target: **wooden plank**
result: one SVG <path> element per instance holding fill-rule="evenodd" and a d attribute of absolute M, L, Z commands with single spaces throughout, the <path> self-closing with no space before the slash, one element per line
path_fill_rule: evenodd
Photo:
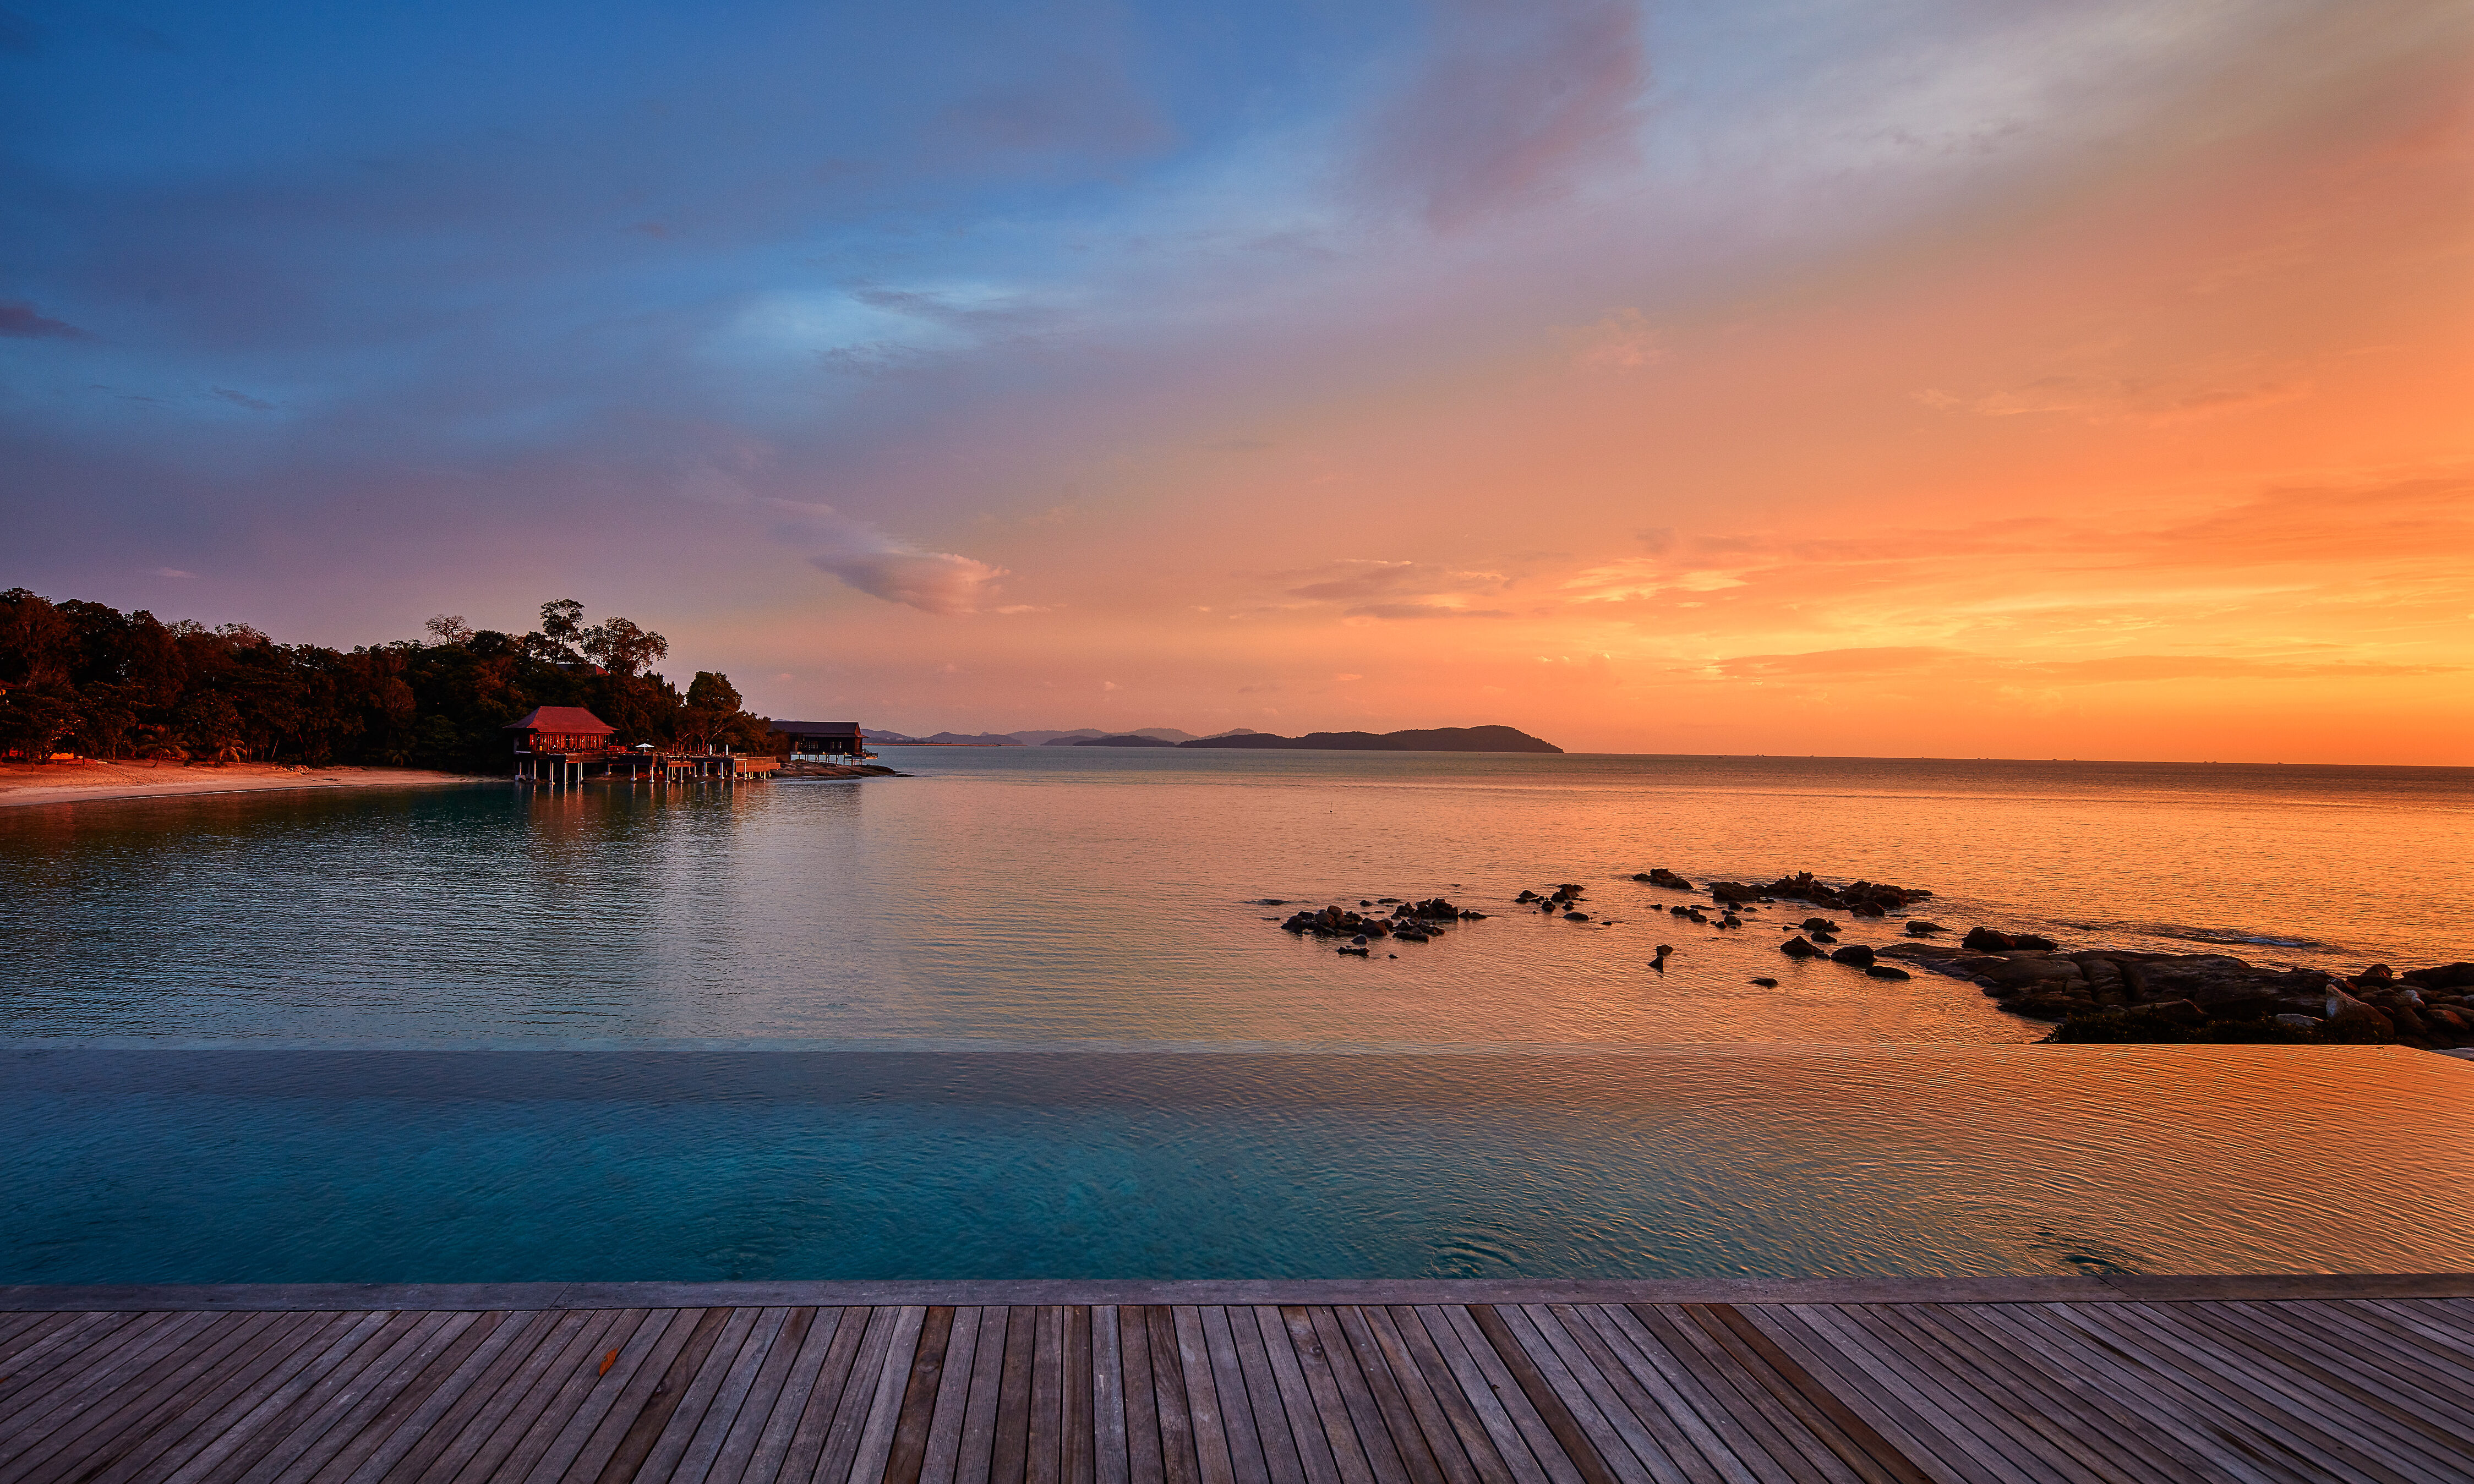
<path fill-rule="evenodd" d="M 1093 1460 L 1095 1484 L 1130 1484 L 1124 1362 L 1119 1334 L 1120 1314 L 1115 1305 L 1094 1305 L 1089 1311 L 1092 1355 Z"/>
<path fill-rule="evenodd" d="M 2205 1477 L 2205 1464 L 2194 1453 L 2148 1440 L 2138 1419 L 2111 1405 L 2106 1398 L 2084 1391 L 2068 1377 L 2038 1367 L 2017 1351 L 1986 1346 L 1975 1333 L 1948 1320 L 1936 1304 L 1870 1305 L 1873 1322 L 1898 1334 L 1917 1355 L 1955 1376 L 1969 1377 L 1992 1405 L 2006 1408 L 2023 1423 L 2038 1428 L 2092 1476 L 2122 1484 Z"/>
<path fill-rule="evenodd" d="M 2388 1337 L 2393 1342 L 2411 1349 L 2427 1367 L 2446 1372 L 2462 1382 L 2474 1384 L 2474 1354 L 2459 1349 L 2453 1330 L 2436 1321 L 2439 1305 L 2425 1304 L 2338 1304 L 2324 1306 L 2337 1312 L 2328 1316 L 2331 1322 L 2349 1323 Z"/>
<path fill-rule="evenodd" d="M 1447 1471 L 1444 1461 L 1458 1450 L 1447 1435 L 1440 1444 L 1426 1435 L 1402 1391 L 1401 1378 L 1395 1376 L 1368 1325 L 1364 1309 L 1357 1305 L 1335 1305 L 1329 1310 L 1338 1332 L 1352 1356 L 1413 1484 L 1474 1484 L 1465 1458 L 1456 1459 Z"/>
<path fill-rule="evenodd" d="M 826 1479 L 826 1462 L 837 1430 L 851 1439 L 850 1453 L 857 1451 L 851 1417 L 872 1400 L 875 1372 L 870 1369 L 871 1355 L 881 1364 L 883 1349 L 889 1348 L 889 1323 L 874 1305 L 852 1305 L 841 1311 L 833 1341 L 787 1449 L 780 1478 L 806 1481 Z"/>
<path fill-rule="evenodd" d="M 2347 1312 L 2366 1320 L 2374 1320 L 2415 1335 L 2462 1368 L 2474 1368 L 2474 1317 L 2470 1317 L 2468 1304 L 2427 1301 L 2345 1301 L 2338 1305 Z"/>
<path fill-rule="evenodd" d="M 1543 1348 L 1533 1352 L 1550 1380 L 1555 1380 L 1587 1429 L 1592 1409 L 1613 1435 L 1656 1478 L 1684 1480 L 1688 1484 L 1720 1484 L 1720 1475 L 1653 1401 L 1627 1394 L 1638 1390 L 1606 1372 L 1622 1368 L 1609 1355 L 1604 1358 L 1577 1341 L 1559 1314 L 1562 1304 L 1498 1305 L 1515 1323 L 1515 1332 Z M 1603 1437 L 1599 1446 L 1620 1470 L 1623 1458 Z M 1529 1333 L 1519 1331 L 1521 1320 L 1529 1326 Z"/>
<path fill-rule="evenodd" d="M 1659 1355 L 1671 1356 L 1673 1384 L 1687 1397 L 1709 1396 L 1710 1411 L 1724 1413 L 1755 1440 L 1770 1461 L 1771 1470 L 1800 1484 L 1848 1484 L 1861 1479 L 1775 1395 L 1698 1325 L 1683 1321 L 1649 1304 L 1606 1307 L 1608 1318 L 1633 1334 L 1643 1354 L 1659 1364 Z"/>
<path fill-rule="evenodd" d="M 461 1334 L 398 1389 L 395 1395 L 310 1476 L 311 1484 L 341 1484 L 367 1475 L 367 1484 L 383 1474 L 386 1468 L 404 1455 L 496 1356 L 488 1342 L 503 1330 L 510 1334 L 521 1328 L 504 1310 L 473 1313 Z"/>
<path fill-rule="evenodd" d="M 1201 1484 L 1234 1484 L 1233 1466 L 1224 1412 L 1201 1327 L 1199 1305 L 1183 1304 L 1170 1308 L 1172 1335 L 1185 1384 L 1185 1396 Z"/>
<path fill-rule="evenodd" d="M 919 1484 L 926 1460 L 930 1433 L 943 1379 L 945 1362 L 957 1312 L 951 1305 L 927 1308 L 902 1396 L 884 1475 L 885 1484 Z"/>
<path fill-rule="evenodd" d="M 1062 1403 L 1064 1409 L 1062 1475 L 1065 1484 L 1096 1484 L 1095 1431 L 1096 1427 L 1093 1321 L 1090 1306 L 1078 1304 L 1064 1307 L 1064 1380 Z"/>
<path fill-rule="evenodd" d="M 387 1325 L 403 1318 L 376 1312 L 333 1315 L 276 1370 L 233 1401 L 230 1415 L 196 1453 L 166 1476 L 170 1484 L 197 1484 L 239 1472 L 264 1446 L 269 1446 L 300 1400 L 365 1346 L 376 1341 Z"/>
<path fill-rule="evenodd" d="M 1440 1345 L 1446 1333 L 1481 1379 L 1550 1484 L 1587 1484 L 1579 1467 L 1549 1425 L 1466 1304 L 1443 1304 L 1421 1309 Z M 1451 1345 L 1444 1346 L 1447 1353 L 1454 1352 Z M 1501 1450 L 1510 1458 L 1509 1447 Z"/>
<path fill-rule="evenodd" d="M 960 1442 L 957 1477 L 958 1484 L 987 1484 L 992 1472 L 998 1413 L 1002 1402 L 1004 1355 L 1007 1332 L 1010 1326 L 1010 1308 L 988 1304 L 982 1308 Z"/>
<path fill-rule="evenodd" d="M 1064 1313 L 1061 1305 L 1038 1305 L 1035 1316 L 1026 1456 L 1026 1476 L 1030 1484 L 1061 1484 L 1063 1464 L 1064 1391 Z"/>
<path fill-rule="evenodd" d="M 178 1415 L 165 1418 L 142 1451 L 134 1451 L 91 1477 L 90 1484 L 131 1484 L 168 1476 L 211 1444 L 227 1424 L 247 1413 L 256 1399 L 278 1384 L 295 1356 L 320 1344 L 320 1337 L 344 1328 L 341 1316 L 297 1311 L 279 1316 L 278 1323 L 261 1329 L 243 1352 L 233 1354 L 182 1398 Z"/>
<path fill-rule="evenodd" d="M 557 1310 L 541 1310 L 526 1314 L 492 1336 L 489 1359 L 447 1409 L 431 1421 L 420 1440 L 386 1467 L 384 1477 L 404 1481 L 416 1481 L 453 1447 L 481 1411 L 510 1377 L 555 1329 L 562 1316 Z"/>
<path fill-rule="evenodd" d="M 632 1386 L 618 1398 L 621 1406 L 613 1408 L 613 1418 L 625 1417 L 625 1426 L 593 1476 L 597 1484 L 627 1484 L 638 1476 L 728 1325 L 734 1311 L 716 1307 L 694 1312 L 694 1323 L 630 1415 L 621 1409 L 635 1390 Z M 578 1463 L 599 1450 L 589 1448 L 579 1455 Z"/>
<path fill-rule="evenodd" d="M 2243 1316 L 2216 1304 L 2173 1304 L 2173 1320 L 2186 1328 L 2209 1333 L 2229 1347 L 2242 1347 L 2284 1375 L 2295 1377 L 2318 1393 L 2338 1398 L 2371 1428 L 2386 1433 L 2396 1444 L 2396 1451 L 2419 1469 L 2454 1469 L 2474 1461 L 2474 1426 L 2465 1425 L 2466 1410 L 2443 1407 L 2437 1418 L 2422 1414 L 2412 1383 L 2390 1378 L 2375 1367 L 2362 1367 L 2341 1350 L 2302 1334 L 2288 1335 L 2268 1323 L 2244 1323 Z"/>
<path fill-rule="evenodd" d="M 1343 1472 L 1321 1412 L 1321 1405 L 1307 1378 L 1280 1310 L 1274 1305 L 1256 1305 L 1251 1312 L 1262 1350 L 1275 1379 L 1281 1404 L 1307 1484 L 1355 1484 Z M 1341 1407 L 1335 1387 L 1330 1394 L 1335 1413 Z M 1355 1457 L 1356 1470 L 1366 1471 L 1362 1453 Z"/>
<path fill-rule="evenodd" d="M 2093 1304 L 2069 1305 L 2053 1317 L 2087 1340 L 2103 1345 L 2114 1356 L 2136 1355 L 2204 1413 L 2250 1433 L 2255 1443 L 2269 1442 L 2327 1476 L 2345 1478 L 2360 1484 L 2402 1484 L 2409 1477 L 2325 1429 L 2267 1388 L 2242 1375 L 2247 1368 L 2240 1358 L 2214 1347 L 2192 1345 L 2185 1337 L 2150 1330 L 2133 1316 L 2136 1304 Z"/>
<path fill-rule="evenodd" d="M 1868 1484 L 1934 1484 L 1930 1476 L 1733 1304 L 1683 1304 L 1674 1310 L 1680 1321 L 1692 1324 L 1734 1358 L 1751 1379 L 1764 1387 L 1847 1466 Z"/>
<path fill-rule="evenodd" d="M 2332 1316 L 2314 1315 L 2316 1324 L 2297 1324 L 2277 1305 L 2236 1303 L 2204 1306 L 2224 1323 L 2293 1347 L 2298 1354 L 2317 1358 L 2334 1373 L 2416 1419 L 2418 1424 L 2437 1426 L 2462 1448 L 2474 1449 L 2474 1424 L 2462 1431 L 2449 1430 L 2474 1414 L 2474 1386 L 2452 1387 L 2411 1361 L 2400 1348 L 2379 1348 Z"/>
<path fill-rule="evenodd" d="M 548 1356 L 546 1370 L 529 1372 L 536 1379 L 525 1385 L 525 1397 L 501 1419 L 498 1428 L 482 1443 L 490 1457 L 499 1460 L 490 1475 L 492 1484 L 521 1479 L 546 1484 L 577 1468 L 579 1460 L 591 1449 L 595 1472 L 618 1443 L 624 1425 L 613 1427 L 612 1412 L 634 1405 L 627 1399 L 641 1372 L 657 1378 L 693 1333 L 696 1311 L 628 1309 L 586 1311 L 586 1323 L 572 1330 L 554 1328 L 543 1343 Z M 647 1378 L 641 1385 L 645 1397 L 659 1380 Z M 533 1357 L 516 1375 L 526 1376 Z"/>
<path fill-rule="evenodd" d="M 821 1309 L 798 1362 L 752 1459 L 748 1472 L 757 1480 L 810 1480 L 822 1454 L 825 1440 L 863 1342 L 865 1328 L 872 1310 L 861 1305 Z"/>
<path fill-rule="evenodd" d="M 1328 1373 L 1344 1404 L 1337 1412 L 1323 1412 L 1327 1428 L 1344 1417 L 1376 1484 L 1413 1484 L 1409 1466 L 1357 1361 L 1336 1313 L 1328 1305 L 1311 1305 L 1296 1308 L 1289 1328 L 1311 1381 L 1318 1368 Z M 1336 1452 L 1341 1445 L 1336 1434 L 1333 1439 Z"/>
<path fill-rule="evenodd" d="M 73 1411 L 66 1403 L 53 1410 L 54 1424 L 38 1437 L 20 1438 L 24 1448 L 0 1472 L 14 1484 L 43 1484 L 72 1472 L 87 1478 L 108 1470 L 144 1443 L 147 1435 L 184 1400 L 187 1388 L 267 1328 L 264 1319 L 254 1322 L 216 1324 L 175 1336 L 158 1330 L 158 1338 L 144 1349 L 153 1357 L 137 1369 L 138 1356 L 132 1355 L 106 1376 L 78 1384 L 94 1388 Z"/>
<path fill-rule="evenodd" d="M 384 1322 L 349 1354 L 339 1358 L 303 1390 L 295 1395 L 281 1413 L 269 1418 L 247 1448 L 225 1460 L 209 1477 L 216 1484 L 233 1478 L 256 1484 L 275 1478 L 306 1452 L 331 1427 L 339 1412 L 366 1391 L 368 1379 L 381 1376 L 438 1328 L 439 1316 L 406 1312 L 380 1316 Z"/>
<path fill-rule="evenodd" d="M 1364 1305 L 1357 1308 L 1446 1478 L 1454 1484 L 1512 1484 L 1511 1474 L 1411 1309 L 1405 1329 L 1396 1313 L 1380 1305 Z"/>
<path fill-rule="evenodd" d="M 981 1307 L 974 1305 L 954 1308 L 921 1472 L 921 1484 L 955 1484 L 982 1316 Z"/>
<path fill-rule="evenodd" d="M 0 1419 L 0 1468 L 13 1472 L 28 1467 L 27 1461 L 48 1456 L 68 1437 L 75 1437 L 78 1420 L 101 1405 L 133 1379 L 145 1375 L 188 1337 L 208 1327 L 217 1316 L 194 1313 L 138 1315 L 139 1323 L 123 1327 L 93 1345 L 59 1355 L 34 1382 L 11 1397 L 11 1411 Z"/>
<path fill-rule="evenodd" d="M 1615 1470 L 1513 1330 L 1509 1322 L 1494 1304 L 1468 1304 L 1466 1312 L 1492 1352 L 1554 1440 L 1558 1450 L 1587 1484 L 1618 1484 Z"/>
<path fill-rule="evenodd" d="M 2290 1376 L 2280 1376 L 2258 1366 L 2252 1357 L 2175 1326 L 2138 1304 L 2073 1304 L 2074 1320 L 2091 1332 L 2106 1332 L 2118 1348 L 2137 1347 L 2177 1375 L 2195 1394 L 2212 1395 L 2214 1406 L 2313 1456 L 2324 1472 L 2372 1484 L 2413 1484 L 2416 1466 L 2399 1455 L 2388 1439 L 2365 1431 L 2340 1400 L 2333 1410 L 2354 1424 L 2340 1431 L 2329 1428 L 2328 1399 L 2312 1397 Z"/>
<path fill-rule="evenodd" d="M 1701 1406 L 1678 1383 L 1689 1384 L 1689 1375 L 1645 1332 L 1626 1328 L 1602 1305 L 1553 1304 L 1547 1309 L 1596 1365 L 1619 1399 L 1647 1425 L 1654 1411 L 1674 1430 L 1674 1440 L 1660 1439 L 1672 1454 L 1688 1447 L 1717 1476 L 1735 1484 L 1756 1484 L 1754 1463 L 1769 1464 L 1767 1453 L 1727 1413 L 1710 1402 L 1708 1392 L 1695 1388 Z"/>
<path fill-rule="evenodd" d="M 2310 1304 L 2263 1303 L 2234 1305 L 2242 1311 L 2254 1316 L 2276 1315 L 2288 1327 L 2341 1337 L 2358 1352 L 2370 1356 L 2389 1372 L 2429 1378 L 2429 1388 L 2450 1398 L 2474 1392 L 2474 1362 L 2452 1363 L 2445 1350 L 2437 1348 L 2414 1329 L 2384 1324 L 2355 1305 L 2340 1304 Z"/>
<path fill-rule="evenodd" d="M 904 1329 L 904 1316 L 900 1306 L 881 1305 L 871 1308 L 861 1348 L 837 1406 L 813 1476 L 816 1484 L 844 1484 L 850 1480 L 889 1368 L 896 1366 L 893 1356 L 895 1338 Z M 907 1375 L 908 1354 L 902 1356 L 898 1365 Z M 915 1322 L 910 1332 L 915 1337 Z"/>
<path fill-rule="evenodd" d="M 766 1312 L 762 1308 L 732 1307 L 711 1352 L 689 1379 L 688 1386 L 639 1470 L 639 1477 L 667 1480 L 677 1474 L 690 1448 L 701 1434 L 706 1420 L 734 1376 Z"/>
<path fill-rule="evenodd" d="M 278 1484 L 305 1484 L 323 1465 L 351 1445 L 358 1434 L 440 1353 L 471 1327 L 476 1316 L 469 1312 L 428 1315 L 435 1322 L 422 1326 L 384 1363 L 368 1368 L 338 1393 L 318 1419 L 299 1429 L 279 1452 L 292 1454 L 283 1468 L 275 1471 L 262 1462 L 254 1474 Z"/>
<path fill-rule="evenodd" d="M 1164 1484 L 1200 1484 L 1201 1475 L 1189 1393 L 1181 1361 L 1173 1312 L 1167 1305 L 1145 1305 L 1143 1313 L 1152 1376 L 1152 1390 L 1157 1408 Z"/>
<path fill-rule="evenodd" d="M 898 1424 L 901 1406 L 908 1388 L 927 1312 L 925 1305 L 896 1306 L 886 1354 L 878 1376 L 875 1392 L 857 1441 L 855 1454 L 847 1473 L 839 1476 L 858 1484 L 877 1484 L 884 1477 Z"/>
<path fill-rule="evenodd" d="M 2168 1383 L 2168 1379 L 2133 1354 L 2106 1352 L 2104 1347 L 2089 1345 L 2087 1337 L 2057 1325 L 2030 1305 L 1975 1304 L 1944 1306 L 1951 1319 L 1980 1330 L 1993 1344 L 2011 1343 L 2035 1356 L 2043 1368 L 2073 1378 L 2086 1392 L 2103 1397 L 2144 1420 L 2149 1440 L 2171 1443 L 2204 1458 L 2217 1476 L 2257 1484 L 2292 1477 L 2287 1459 L 2270 1460 L 2245 1440 L 2238 1448 L 2215 1415 L 2191 1407 Z"/>
<path fill-rule="evenodd" d="M 2003 1407 L 1988 1404 L 1981 1392 L 1927 1363 L 1906 1345 L 1885 1340 L 1881 1327 L 1865 1324 L 1863 1311 L 1851 1305 L 1796 1305 L 1793 1310 L 1851 1362 L 1902 1400 L 1941 1433 L 1953 1439 L 1992 1469 L 2055 1484 L 2074 1484 L 2091 1476 L 2085 1468 L 2032 1425 L 2035 1418 L 2006 1415 Z"/>
<path fill-rule="evenodd" d="M 727 1336 L 716 1346 L 716 1357 L 707 1363 L 707 1374 L 719 1374 L 718 1383 L 688 1436 L 676 1463 L 660 1474 L 668 1479 L 707 1481 L 772 1350 L 791 1311 L 786 1306 L 770 1306 L 739 1312 L 754 1316 L 735 1352 L 719 1353 L 730 1343 Z M 674 1421 L 673 1431 L 682 1430 Z"/>
<path fill-rule="evenodd" d="M 614 1311 L 570 1310 L 556 1314 L 556 1323 L 473 1413 L 461 1436 L 437 1453 L 423 1471 L 420 1484 L 483 1484 L 502 1478 L 525 1478 L 533 1471 L 517 1457 L 543 1428 L 544 1415 L 564 1393 L 565 1383 L 589 1363 L 597 1371 L 598 1357 L 607 1353 L 612 1330 L 619 1326 Z M 547 1430 L 554 1436 L 561 1423 L 553 1422 Z M 544 1437 L 540 1446 L 546 1451 L 549 1440 Z"/>
<path fill-rule="evenodd" d="M 40 1436 L 60 1401 L 90 1397 L 90 1389 L 81 1391 L 82 1379 L 108 1371 L 130 1355 L 143 1353 L 146 1346 L 169 1325 L 196 1323 L 195 1317 L 173 1312 L 92 1313 L 78 1324 L 47 1335 L 12 1363 L 11 1411 L 0 1419 L 0 1465 L 17 1456 L 31 1437 Z"/>
<path fill-rule="evenodd" d="M 1211 1374 L 1233 1478 L 1251 1484 L 1267 1484 L 1270 1472 L 1259 1426 L 1249 1392 L 1225 1306 L 1203 1305 L 1195 1308 L 1205 1360 Z"/>
<path fill-rule="evenodd" d="M 1242 1374 L 1270 1484 L 1309 1484 L 1283 1395 L 1260 1329 L 1257 1311 L 1249 1307 L 1229 1307 L 1223 1314 Z"/>
<path fill-rule="evenodd" d="M 1423 1332 L 1449 1374 L 1453 1383 L 1486 1431 L 1495 1453 L 1516 1484 L 1577 1484 L 1578 1475 L 1561 1456 L 1561 1448 L 1553 1448 L 1564 1472 L 1550 1471 L 1521 1423 L 1512 1415 L 1516 1407 L 1531 1411 L 1508 1374 L 1499 1376 L 1482 1364 L 1444 1305 L 1420 1305 L 1398 1309 L 1400 1327 L 1405 1334 L 1413 1324 Z M 1538 1438 L 1552 1449 L 1552 1440 L 1540 1422 L 1532 1422 Z M 1469 1323 L 1463 1311 L 1462 1324 Z"/>
<path fill-rule="evenodd" d="M 1117 1309 L 1127 1423 L 1128 1472 L 1129 1484 L 1164 1484 L 1165 1471 L 1160 1421 L 1149 1347 L 1147 1311 L 1142 1306 L 1122 1306 Z"/>
<path fill-rule="evenodd" d="M 990 1484 L 1026 1484 L 1028 1471 L 1032 1373 L 1035 1357 L 1037 1316 L 1036 1306 L 1015 1305 L 1008 1307 L 989 1477 Z"/>
<path fill-rule="evenodd" d="M 1710 1305 L 1712 1309 L 1727 1309 L 1745 1322 L 1776 1350 L 1794 1358 L 1804 1375 L 1825 1393 L 1836 1400 L 1848 1415 L 1859 1417 L 1869 1432 L 1888 1444 L 1892 1453 L 1945 1479 L 1962 1480 L 1969 1484 L 1993 1484 L 1994 1478 L 1959 1441 L 1945 1436 L 1830 1342 L 1798 1319 L 1793 1304 Z"/>
<path fill-rule="evenodd" d="M 807 1344 L 818 1312 L 813 1305 L 790 1307 L 767 1350 L 763 1364 L 714 1463 L 706 1474 L 706 1484 L 740 1484 L 755 1459 L 794 1369 L 809 1349 Z M 770 1473 L 757 1476 L 769 1482 Z"/>

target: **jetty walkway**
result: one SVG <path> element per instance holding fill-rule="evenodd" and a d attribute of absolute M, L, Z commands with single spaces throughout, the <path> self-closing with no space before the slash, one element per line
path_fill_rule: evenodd
<path fill-rule="evenodd" d="M 2474 1479 L 2474 1276 L 1737 1281 L 1055 1282 L 584 1284 L 396 1287 L 0 1288 L 0 1480 L 43 1484 L 618 1484 L 634 1479 L 770 1484 L 1699 1484 L 1721 1481 L 2007 1484 L 2011 1481 L 2344 1480 L 2366 1484 Z"/>

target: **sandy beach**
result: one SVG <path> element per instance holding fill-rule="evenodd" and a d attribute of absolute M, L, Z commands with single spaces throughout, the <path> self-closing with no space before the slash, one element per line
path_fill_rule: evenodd
<path fill-rule="evenodd" d="M 85 760 L 43 764 L 0 764 L 0 807 L 180 795 L 317 788 L 429 786 L 475 782 L 473 777 L 418 769 L 349 766 L 318 768 L 268 763 L 185 764 L 171 762 Z"/>

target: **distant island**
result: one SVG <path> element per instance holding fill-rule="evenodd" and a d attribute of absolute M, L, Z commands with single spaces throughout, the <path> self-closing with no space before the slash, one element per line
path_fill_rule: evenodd
<path fill-rule="evenodd" d="M 1295 738 L 1258 732 L 1198 739 L 1176 744 L 1185 748 L 1232 748 L 1237 749 L 1561 754 L 1562 748 L 1507 726 L 1487 726 L 1399 730 L 1381 734 L 1363 731 L 1313 732 Z"/>
<path fill-rule="evenodd" d="M 1069 740 L 1061 738 L 1045 745 L 1070 745 L 1078 747 L 1112 747 L 1171 748 L 1182 745 L 1190 746 L 1198 744 L 1191 742 L 1182 744 L 1156 737 L 1138 734 L 1120 734 Z"/>

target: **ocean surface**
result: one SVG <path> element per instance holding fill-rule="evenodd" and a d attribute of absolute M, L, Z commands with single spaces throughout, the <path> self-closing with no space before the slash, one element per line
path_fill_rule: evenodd
<path fill-rule="evenodd" d="M 894 748 L 885 758 L 915 777 L 687 789 L 455 787 L 92 802 L 0 810 L 0 1113 L 16 1137 L 0 1170 L 0 1281 L 1138 1276 L 1413 1276 L 2466 1269 L 2474 1246 L 2474 1065 L 2389 1048 L 2062 1048 L 1962 982 L 1925 972 L 1900 984 L 1776 952 L 1806 906 L 1780 902 L 1729 932 L 1678 920 L 1636 871 L 1759 881 L 1798 870 L 1931 889 L 1918 915 L 2107 944 L 2348 969 L 2474 958 L 2457 898 L 2474 877 L 2474 770 L 1781 759 Z M 1275 927 L 1294 907 L 1441 896 L 1493 916 L 1359 961 Z M 1512 896 L 1583 883 L 1587 925 L 1520 911 Z M 1901 924 L 1841 919 L 1848 942 L 1890 943 Z"/>

